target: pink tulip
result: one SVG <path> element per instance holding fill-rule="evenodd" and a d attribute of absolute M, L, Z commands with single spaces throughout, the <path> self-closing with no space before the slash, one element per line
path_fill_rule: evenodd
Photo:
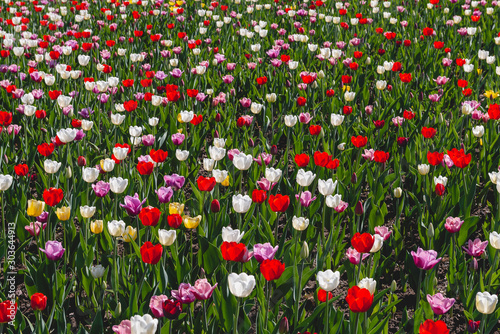
<path fill-rule="evenodd" d="M 192 292 L 195 296 L 197 300 L 205 300 L 209 299 L 212 295 L 213 291 L 214 291 L 218 284 L 217 282 L 215 285 L 211 286 L 207 279 L 198 279 L 192 288 Z"/>
<path fill-rule="evenodd" d="M 447 219 L 446 217 L 445 227 L 448 232 L 453 233 L 459 232 L 461 227 L 464 222 L 463 220 L 462 220 L 458 217 L 448 217 Z"/>

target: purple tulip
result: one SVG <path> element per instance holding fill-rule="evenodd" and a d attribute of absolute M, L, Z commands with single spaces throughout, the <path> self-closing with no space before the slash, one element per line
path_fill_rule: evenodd
<path fill-rule="evenodd" d="M 171 139 L 174 145 L 178 146 L 182 144 L 185 138 L 185 135 L 180 133 L 176 133 L 171 136 Z"/>
<path fill-rule="evenodd" d="M 447 219 L 446 217 L 445 227 L 448 232 L 453 233 L 459 232 L 461 227 L 464 222 L 463 220 L 462 220 L 458 217 L 448 217 Z"/>
<path fill-rule="evenodd" d="M 433 250 L 430 250 L 426 251 L 422 249 L 419 247 L 416 254 L 413 250 L 411 254 L 414 260 L 416 266 L 420 269 L 429 270 L 433 268 L 436 264 L 440 262 L 441 258 L 437 258 L 437 252 Z"/>
<path fill-rule="evenodd" d="M 171 293 L 172 297 L 179 300 L 183 304 L 188 304 L 193 302 L 197 299 L 196 298 L 193 292 L 193 288 L 190 284 L 186 283 L 181 283 L 179 286 L 178 290 L 172 290 Z"/>
<path fill-rule="evenodd" d="M 185 182 L 185 178 L 184 177 L 174 173 L 175 174 L 169 175 L 165 175 L 164 178 L 165 183 L 167 187 L 171 187 L 175 190 L 179 190 L 180 189 L 184 186 Z"/>
<path fill-rule="evenodd" d="M 296 199 L 299 200 L 302 207 L 309 207 L 313 201 L 317 198 L 316 196 L 312 197 L 312 193 L 309 191 L 304 191 L 306 192 L 302 192 L 300 195 L 298 194 L 295 195 Z"/>
<path fill-rule="evenodd" d="M 243 98 L 241 100 L 240 98 L 240 103 L 244 108 L 248 108 L 250 107 L 252 102 L 251 99 L 247 98 Z"/>
<path fill-rule="evenodd" d="M 159 202 L 162 203 L 166 203 L 170 201 L 173 195 L 173 191 L 171 187 L 162 187 L 155 191 L 158 197 Z"/>
<path fill-rule="evenodd" d="M 142 138 L 142 142 L 144 146 L 151 146 L 153 145 L 155 140 L 155 136 L 151 134 L 147 134 L 149 135 L 143 135 Z"/>
<path fill-rule="evenodd" d="M 163 71 L 157 71 L 155 74 L 155 78 L 161 81 L 162 80 L 163 80 L 168 77 L 167 76 Z"/>
<path fill-rule="evenodd" d="M 125 204 L 120 203 L 121 208 L 125 208 L 129 216 L 137 216 L 141 210 L 142 209 L 142 205 L 146 202 L 145 198 L 142 202 L 139 198 L 139 196 L 136 192 L 133 197 L 131 196 L 125 196 L 124 200 Z"/>
<path fill-rule="evenodd" d="M 181 69 L 176 68 L 174 69 L 170 72 L 170 75 L 175 78 L 180 78 L 182 75 L 183 71 L 179 70 Z"/>
<path fill-rule="evenodd" d="M 156 296 L 151 297 L 149 306 L 154 316 L 154 317 L 159 318 L 164 317 L 163 308 L 163 306 L 164 302 L 168 300 L 168 297 L 164 295 L 160 295 Z"/>
<path fill-rule="evenodd" d="M 213 291 L 214 291 L 218 284 L 216 283 L 215 285 L 211 286 L 207 279 L 198 279 L 192 288 L 192 292 L 195 296 L 197 300 L 205 300 L 209 299 L 212 295 Z"/>
<path fill-rule="evenodd" d="M 253 248 L 253 255 L 256 260 L 260 263 L 261 263 L 265 260 L 272 260 L 274 257 L 279 247 L 280 246 L 271 247 L 273 246 L 269 243 L 266 243 L 262 244 L 255 244 Z"/>
<path fill-rule="evenodd" d="M 45 245 L 45 249 L 39 248 L 43 253 L 45 253 L 48 259 L 54 261 L 61 259 L 65 251 L 60 241 L 47 241 Z"/>
<path fill-rule="evenodd" d="M 486 248 L 488 244 L 488 241 L 481 242 L 481 240 L 477 238 L 473 241 L 469 239 L 468 242 L 467 247 L 464 246 L 462 247 L 467 254 L 474 257 L 478 257 L 482 255 Z"/>
<path fill-rule="evenodd" d="M 427 296 L 427 300 L 430 304 L 431 308 L 436 315 L 442 315 L 448 312 L 454 304 L 456 299 L 452 298 L 446 298 L 440 293 L 438 293 L 433 296 L 432 296 L 428 294 Z"/>
<path fill-rule="evenodd" d="M 47 211 L 43 211 L 38 217 L 36 217 L 37 222 L 44 223 L 46 223 L 48 219 L 48 213 Z"/>
<path fill-rule="evenodd" d="M 129 320 L 122 320 L 120 324 L 118 325 L 114 325 L 112 328 L 113 332 L 117 334 L 131 334 L 131 321 Z"/>
<path fill-rule="evenodd" d="M 96 184 L 92 184 L 92 188 L 94 191 L 96 196 L 101 198 L 106 196 L 108 193 L 110 189 L 110 184 L 106 182 L 102 181 L 98 181 Z"/>

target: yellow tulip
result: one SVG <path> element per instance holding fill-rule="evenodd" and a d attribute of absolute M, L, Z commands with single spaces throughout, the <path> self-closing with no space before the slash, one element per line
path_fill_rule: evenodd
<path fill-rule="evenodd" d="M 176 1 L 176 3 L 178 6 L 182 6 L 184 3 L 184 1 Z"/>
<path fill-rule="evenodd" d="M 92 233 L 97 234 L 102 233 L 103 231 L 103 221 L 101 220 L 94 220 L 96 221 L 92 221 L 91 224 L 90 228 Z"/>
<path fill-rule="evenodd" d="M 477 69 L 478 76 L 479 75 L 481 75 L 483 70 L 481 69 Z"/>
<path fill-rule="evenodd" d="M 124 233 L 123 233 L 122 237 L 125 242 L 131 242 L 131 241 L 136 239 L 137 237 L 137 229 L 132 227 L 133 226 L 127 226 Z"/>
<path fill-rule="evenodd" d="M 185 123 L 182 121 L 182 119 L 180 112 L 177 116 L 177 121 L 181 123 Z"/>
<path fill-rule="evenodd" d="M 184 209 L 184 204 L 182 204 L 177 202 L 173 202 L 169 204 L 169 213 L 170 215 L 175 214 L 179 214 L 179 215 L 183 213 Z"/>
<path fill-rule="evenodd" d="M 226 178 L 221 184 L 222 185 L 226 187 L 230 185 L 229 180 L 229 174 Z"/>
<path fill-rule="evenodd" d="M 200 224 L 202 217 L 203 216 L 199 215 L 195 217 L 183 216 L 183 220 L 185 227 L 189 229 L 193 229 L 196 228 Z"/>
<path fill-rule="evenodd" d="M 179 133 L 182 133 L 183 131 L 183 129 L 177 129 L 178 134 Z"/>
<path fill-rule="evenodd" d="M 346 89 L 349 93 L 350 89 L 350 86 L 344 85 L 342 88 L 342 89 L 344 93 Z"/>
<path fill-rule="evenodd" d="M 499 93 L 496 93 L 492 90 L 487 90 L 489 91 L 485 91 L 484 95 L 486 98 L 493 99 L 497 98 L 499 95 Z"/>
<path fill-rule="evenodd" d="M 28 216 L 35 217 L 37 217 L 41 215 L 43 211 L 45 204 L 45 202 L 31 199 L 32 200 L 28 200 L 28 205 L 27 212 Z"/>
<path fill-rule="evenodd" d="M 69 207 L 62 207 L 56 209 L 56 214 L 59 220 L 64 221 L 65 221 L 69 220 L 71 211 L 71 208 Z"/>

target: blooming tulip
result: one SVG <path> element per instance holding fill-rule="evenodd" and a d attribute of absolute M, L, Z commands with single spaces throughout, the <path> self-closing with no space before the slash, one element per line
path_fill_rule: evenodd
<path fill-rule="evenodd" d="M 476 295 L 476 307 L 479 312 L 483 314 L 490 314 L 494 312 L 497 304 L 498 302 L 498 296 L 494 294 L 490 294 L 489 292 L 478 292 Z"/>
<path fill-rule="evenodd" d="M 174 230 L 167 230 L 161 229 L 158 231 L 159 237 L 159 241 L 161 245 L 166 246 L 171 246 L 174 242 L 176 239 L 176 231 Z"/>
<path fill-rule="evenodd" d="M 444 314 L 449 311 L 454 304 L 456 299 L 452 298 L 446 298 L 440 293 L 438 293 L 432 296 L 428 294 L 427 296 L 427 300 L 430 304 L 431 308 L 436 315 L 440 315 Z"/>
<path fill-rule="evenodd" d="M 47 258 L 52 261 L 56 261 L 62 258 L 63 254 L 64 254 L 65 250 L 62 245 L 59 241 L 47 241 L 45 245 L 45 249 L 39 248 L 42 252 L 46 254 Z"/>
<path fill-rule="evenodd" d="M 238 274 L 234 273 L 230 273 L 228 277 L 228 283 L 231 293 L 237 297 L 244 298 L 249 296 L 255 287 L 256 282 L 255 281 L 255 277 L 252 275 L 248 275 L 245 273 Z"/>
<path fill-rule="evenodd" d="M 338 287 L 340 280 L 340 273 L 339 271 L 333 272 L 333 271 L 329 269 L 325 271 L 319 271 L 317 274 L 317 278 L 319 286 L 324 290 L 329 292 L 333 290 Z"/>

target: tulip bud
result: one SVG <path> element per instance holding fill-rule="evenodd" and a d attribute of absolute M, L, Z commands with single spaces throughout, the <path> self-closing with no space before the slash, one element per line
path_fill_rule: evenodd
<path fill-rule="evenodd" d="M 279 333 L 281 334 L 285 334 L 289 332 L 289 323 L 287 317 L 283 317 L 280 323 L 279 328 Z"/>
<path fill-rule="evenodd" d="M 480 321 L 477 321 L 469 320 L 467 327 L 467 331 L 470 333 L 476 333 L 479 329 L 480 325 Z"/>
<path fill-rule="evenodd" d="M 363 205 L 361 201 L 358 201 L 355 208 L 355 214 L 359 216 L 363 215 L 364 211 Z"/>
<path fill-rule="evenodd" d="M 217 129 L 214 133 L 214 138 L 219 138 L 219 134 Z"/>
<path fill-rule="evenodd" d="M 107 282 L 103 280 L 101 284 L 101 289 L 104 291 L 107 287 Z"/>
<path fill-rule="evenodd" d="M 435 234 L 433 225 L 434 224 L 430 223 L 428 228 L 427 229 L 427 237 L 429 238 L 433 238 Z"/>
<path fill-rule="evenodd" d="M 250 138 L 248 143 L 250 147 L 254 147 L 255 145 L 255 144 L 252 138 Z"/>
<path fill-rule="evenodd" d="M 400 187 L 396 187 L 398 188 L 394 189 L 394 197 L 399 198 L 402 196 L 402 189 Z"/>
<path fill-rule="evenodd" d="M 115 317 L 119 317 L 121 314 L 121 302 L 118 302 L 118 303 L 115 309 Z"/>
<path fill-rule="evenodd" d="M 270 154 L 275 155 L 279 154 L 278 153 L 278 150 L 276 145 L 273 145 L 270 150 Z"/>
<path fill-rule="evenodd" d="M 303 260 L 307 258 L 308 258 L 309 254 L 309 249 L 308 244 L 304 241 L 301 249 L 300 256 Z"/>
<path fill-rule="evenodd" d="M 395 292 L 397 289 L 397 283 L 394 279 L 391 284 L 391 292 Z"/>
<path fill-rule="evenodd" d="M 474 256 L 472 260 L 470 263 L 470 269 L 476 271 L 478 270 L 478 262 Z"/>
<path fill-rule="evenodd" d="M 357 176 L 355 172 L 354 172 L 351 177 L 351 182 L 352 184 L 356 184 L 357 182 Z"/>
<path fill-rule="evenodd" d="M 211 211 L 214 213 L 216 213 L 220 211 L 220 202 L 216 199 L 214 199 L 211 203 Z"/>
<path fill-rule="evenodd" d="M 221 114 L 219 113 L 217 113 L 215 117 L 215 121 L 218 122 L 222 121 L 221 120 Z"/>
<path fill-rule="evenodd" d="M 86 161 L 85 157 L 81 156 L 79 156 L 78 159 L 78 166 L 82 167 L 85 166 L 86 166 Z"/>
<path fill-rule="evenodd" d="M 71 178 L 72 176 L 72 170 L 70 166 L 68 166 L 67 168 L 66 166 L 66 170 L 65 177 L 67 178 Z"/>

